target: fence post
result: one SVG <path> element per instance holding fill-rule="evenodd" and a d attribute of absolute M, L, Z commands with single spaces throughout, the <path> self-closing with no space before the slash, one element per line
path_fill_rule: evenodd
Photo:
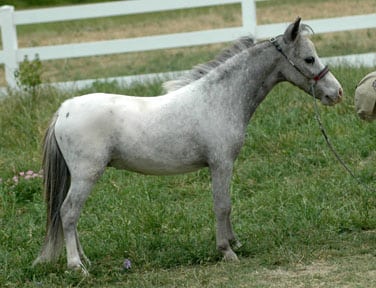
<path fill-rule="evenodd" d="M 257 39 L 256 30 L 257 26 L 256 11 L 256 7 L 255 0 L 242 0 L 241 6 L 242 10 L 242 20 L 243 28 L 246 33 L 251 35 L 254 39 Z"/>
<path fill-rule="evenodd" d="M 14 72 L 18 69 L 17 54 L 18 45 L 17 38 L 16 26 L 14 22 L 14 6 L 0 6 L 0 24 L 1 28 L 2 44 L 5 61 L 4 60 L 5 78 L 7 83 L 9 87 L 16 87 L 16 80 L 14 74 Z"/>

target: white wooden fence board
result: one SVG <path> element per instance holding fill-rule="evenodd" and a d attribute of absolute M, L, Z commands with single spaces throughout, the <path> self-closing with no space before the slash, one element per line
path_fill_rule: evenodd
<path fill-rule="evenodd" d="M 335 18 L 323 19 L 308 20 L 303 22 L 309 25 L 314 29 L 315 33 L 326 33 L 343 31 L 352 30 L 372 28 L 376 28 L 376 14 L 369 14 L 365 15 L 359 15 L 340 17 Z"/>
<path fill-rule="evenodd" d="M 362 54 L 358 54 L 341 56 L 328 57 L 322 58 L 324 63 L 333 66 L 346 65 L 350 65 L 354 67 L 376 67 L 376 53 L 366 53 Z"/>
<path fill-rule="evenodd" d="M 112 54 L 130 52 L 155 50 L 169 48 L 183 47 L 232 41 L 240 37 L 245 33 L 242 27 L 238 28 L 227 28 L 212 30 L 172 34 L 125 39 L 114 40 L 74 44 L 35 47 L 18 49 L 17 58 L 21 62 L 26 54 L 31 60 L 38 53 L 40 60 L 49 60 L 67 58 Z"/>
<path fill-rule="evenodd" d="M 140 82 L 140 83 L 156 81 L 164 81 L 170 79 L 176 79 L 184 74 L 189 72 L 189 70 L 182 71 L 146 74 L 127 76 L 122 76 L 105 78 L 91 79 L 82 80 L 57 83 L 53 84 L 60 89 L 81 89 L 85 88 L 89 86 L 95 82 L 111 82 L 115 81 L 122 85 L 130 85 L 134 83 Z M 330 67 L 334 67 L 342 65 L 372 67 L 376 66 L 376 53 L 366 53 L 362 54 L 350 55 L 345 56 L 329 57 L 325 57 L 321 58 L 324 64 L 332 65 Z"/>
<path fill-rule="evenodd" d="M 306 20 L 302 19 L 303 23 L 310 25 L 316 34 L 334 32 L 362 29 L 372 28 L 376 28 L 376 14 L 369 14 L 365 15 L 360 15 L 341 17 L 322 19 Z M 275 36 L 284 32 L 284 31 L 290 23 L 286 22 L 282 23 L 268 24 L 261 25 L 257 25 L 256 31 L 256 35 L 257 39 L 264 39 Z"/>

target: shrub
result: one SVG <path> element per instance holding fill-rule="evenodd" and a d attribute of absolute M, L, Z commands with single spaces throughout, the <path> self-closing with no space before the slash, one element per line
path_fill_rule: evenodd
<path fill-rule="evenodd" d="M 41 76 L 42 74 L 42 63 L 39 58 L 39 54 L 35 54 L 35 59 L 30 61 L 26 54 L 22 63 L 20 63 L 20 67 L 15 73 L 15 77 L 17 82 L 17 86 L 24 91 L 33 95 L 35 95 L 38 87 L 42 82 Z"/>

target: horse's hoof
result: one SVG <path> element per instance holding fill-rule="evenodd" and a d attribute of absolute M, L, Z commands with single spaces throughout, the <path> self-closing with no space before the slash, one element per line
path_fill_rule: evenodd
<path fill-rule="evenodd" d="M 233 262 L 238 262 L 239 260 L 236 254 L 230 249 L 225 252 L 224 251 L 224 255 L 223 259 L 224 261 Z"/>
<path fill-rule="evenodd" d="M 231 240 L 231 245 L 234 250 L 236 250 L 242 247 L 242 243 L 236 239 L 235 238 L 232 242 Z"/>
<path fill-rule="evenodd" d="M 68 265 L 68 269 L 70 269 L 72 271 L 78 272 L 82 274 L 85 277 L 89 276 L 89 273 L 86 267 L 81 263 L 73 265 Z M 68 271 L 65 272 L 69 273 Z"/>
<path fill-rule="evenodd" d="M 87 256 L 85 255 L 83 255 L 83 260 L 85 264 L 89 267 L 91 266 L 91 262 Z"/>
<path fill-rule="evenodd" d="M 82 264 L 81 265 L 80 269 L 81 271 L 81 272 L 85 278 L 86 277 L 89 276 L 89 273 L 85 266 Z"/>

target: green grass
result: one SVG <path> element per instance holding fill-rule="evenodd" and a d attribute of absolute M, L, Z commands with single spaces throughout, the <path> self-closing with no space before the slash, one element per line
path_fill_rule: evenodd
<path fill-rule="evenodd" d="M 123 87 L 114 83 L 96 83 L 84 91 L 58 91 L 52 88 L 42 89 L 30 97 L 16 93 L 0 102 L 0 244 L 0 286 L 13 287 L 283 287 L 372 287 L 375 281 L 376 212 L 375 193 L 358 185 L 338 163 L 327 147 L 315 121 L 312 98 L 287 83 L 276 87 L 258 109 L 250 123 L 246 142 L 236 163 L 232 184 L 233 218 L 234 227 L 243 245 L 237 252 L 241 260 L 239 264 L 222 263 L 215 247 L 215 224 L 208 171 L 204 169 L 198 172 L 179 176 L 167 177 L 144 176 L 108 168 L 86 203 L 79 225 L 79 233 L 86 253 L 93 262 L 88 279 L 74 272 L 67 272 L 65 255 L 55 264 L 30 268 L 43 240 L 45 221 L 45 208 L 42 197 L 41 179 L 22 180 L 15 186 L 11 178 L 23 171 L 40 169 L 42 138 L 50 118 L 64 99 L 94 91 L 150 96 L 163 93 L 159 82 L 143 86 Z M 193 65 L 211 60 L 224 45 L 209 46 L 100 57 L 43 62 L 43 81 L 58 81 L 188 69 Z M 353 99 L 355 85 L 370 69 L 341 67 L 332 70 L 345 88 L 345 101 L 334 107 L 320 107 L 322 119 L 333 144 L 345 161 L 363 182 L 374 188 L 375 177 L 375 125 L 359 121 L 354 112 Z M 91 33 L 94 42 L 102 31 L 112 31 L 120 25 L 125 25 L 124 33 L 135 33 L 131 37 L 149 34 L 152 27 L 174 27 L 181 24 L 184 29 L 201 29 L 201 23 L 196 19 L 213 9 L 191 9 L 173 16 L 160 13 L 71 22 L 20 26 L 18 32 L 23 47 L 41 45 L 43 40 L 70 42 L 70 37 L 81 39 Z M 372 50 L 375 29 L 312 36 L 321 56 L 368 52 Z M 297 14 L 307 19 L 320 17 L 322 12 L 335 14 L 334 10 L 321 11 L 317 5 L 305 10 L 302 6 L 295 10 L 301 0 L 258 2 L 259 23 L 273 23 L 292 20 Z M 215 7 L 215 15 L 220 14 L 210 25 L 233 25 L 237 22 L 238 5 Z M 17 9 L 32 8 L 47 5 L 42 1 L 13 1 Z M 131 271 L 123 271 L 122 264 L 125 258 L 132 259 Z M 67 0 L 48 1 L 48 5 L 64 5 L 73 3 Z M 172 19 L 175 24 L 163 22 Z"/>
<path fill-rule="evenodd" d="M 24 180 L 15 186 L 10 178 L 22 171 L 40 169 L 42 140 L 44 131 L 53 113 L 64 99 L 92 91 L 114 92 L 132 95 L 157 95 L 162 92 L 159 82 L 144 86 L 122 87 L 114 83 L 96 84 L 84 91 L 62 92 L 47 87 L 31 97 L 14 94 L 0 102 L 0 178 L 0 283 L 6 287 L 110 287 L 119 286 L 142 287 L 213 287 L 217 284 L 222 287 L 268 287 L 254 271 L 258 271 L 277 286 L 279 277 L 273 277 L 275 269 L 290 270 L 297 266 L 319 261 L 328 261 L 336 267 L 335 263 L 345 263 L 341 259 L 365 257 L 364 268 L 346 267 L 348 283 L 358 284 L 359 268 L 365 273 L 375 268 L 372 262 L 376 244 L 376 206 L 374 192 L 359 186 L 341 167 L 328 149 L 315 121 L 312 98 L 289 84 L 281 84 L 275 88 L 257 110 L 249 125 L 246 142 L 236 163 L 232 185 L 233 217 L 234 228 L 243 245 L 239 250 L 240 264 L 223 264 L 215 248 L 215 227 L 208 171 L 204 169 L 195 173 L 170 177 L 144 176 L 130 172 L 108 169 L 97 185 L 87 202 L 79 223 L 79 233 L 86 253 L 93 262 L 88 279 L 67 271 L 65 255 L 55 264 L 30 267 L 39 250 L 44 236 L 45 214 L 40 179 Z M 374 187 L 376 152 L 376 126 L 363 122 L 354 114 L 353 97 L 355 85 L 370 69 L 342 67 L 332 70 L 345 89 L 345 101 L 334 107 L 320 107 L 322 119 L 333 144 L 345 161 L 367 185 Z M 131 271 L 123 272 L 122 265 L 125 258 L 131 259 L 133 265 Z M 311 283 L 309 279 L 302 277 L 303 283 Z"/>

